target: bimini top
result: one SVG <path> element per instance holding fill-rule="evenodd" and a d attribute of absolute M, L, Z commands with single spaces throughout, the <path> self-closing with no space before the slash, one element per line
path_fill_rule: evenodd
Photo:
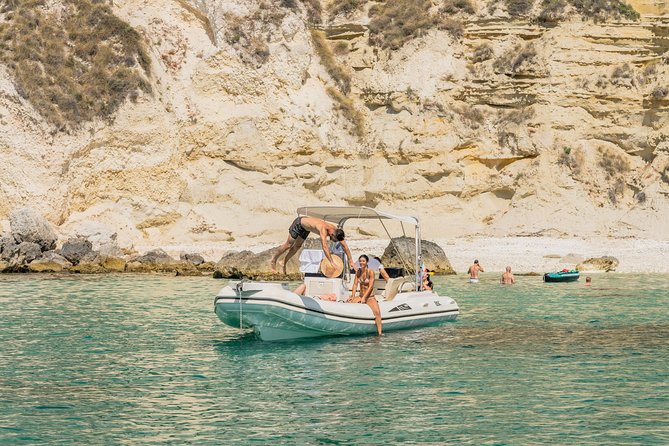
<path fill-rule="evenodd" d="M 349 219 L 391 219 L 418 226 L 418 219 L 410 216 L 398 216 L 375 210 L 375 209 L 363 206 L 309 206 L 297 208 L 297 214 L 301 216 L 315 217 L 342 226 L 345 221 Z"/>

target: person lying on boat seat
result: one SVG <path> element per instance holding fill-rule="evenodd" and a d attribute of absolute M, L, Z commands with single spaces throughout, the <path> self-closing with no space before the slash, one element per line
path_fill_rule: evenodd
<path fill-rule="evenodd" d="M 321 300 L 332 301 L 336 301 L 338 296 L 334 293 L 328 293 L 323 295 L 317 296 L 309 296 L 312 297 L 317 298 Z M 303 283 L 296 288 L 292 291 L 296 294 L 304 296 L 306 292 L 307 284 Z"/>

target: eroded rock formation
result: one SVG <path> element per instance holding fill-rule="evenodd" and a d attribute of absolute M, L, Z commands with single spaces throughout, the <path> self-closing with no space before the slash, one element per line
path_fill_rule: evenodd
<path fill-rule="evenodd" d="M 54 130 L 16 88 L 9 73 L 0 66 L 0 223 L 8 231 L 10 212 L 30 202 L 44 212 L 51 226 L 72 237 L 94 221 L 115 236 L 111 248 L 132 250 L 134 246 L 206 246 L 283 240 L 296 206 L 313 203 L 367 205 L 420 217 L 426 238 L 466 235 L 554 235 L 669 236 L 669 186 L 669 42 L 666 4 L 631 2 L 642 14 L 640 21 L 619 19 L 597 24 L 573 18 L 546 26 L 510 18 L 504 10 L 487 11 L 483 4 L 474 4 L 479 12 L 464 19 L 461 33 L 433 29 L 391 51 L 370 46 L 367 11 L 327 18 L 320 25 L 334 58 L 329 63 L 318 52 L 304 3 L 270 16 L 264 1 L 113 1 L 113 11 L 142 34 L 151 57 L 151 91 L 124 105 L 110 121 L 93 121 L 66 132 Z M 38 242 L 43 249 L 56 238 L 48 236 Z"/>

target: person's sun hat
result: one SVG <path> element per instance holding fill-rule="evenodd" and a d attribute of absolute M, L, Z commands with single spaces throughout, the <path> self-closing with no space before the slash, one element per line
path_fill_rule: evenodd
<path fill-rule="evenodd" d="M 337 277 L 341 275 L 343 270 L 343 263 L 342 259 L 338 256 L 332 255 L 333 264 L 331 264 L 327 258 L 323 258 L 320 264 L 320 270 L 325 276 L 329 278 L 333 278 Z"/>

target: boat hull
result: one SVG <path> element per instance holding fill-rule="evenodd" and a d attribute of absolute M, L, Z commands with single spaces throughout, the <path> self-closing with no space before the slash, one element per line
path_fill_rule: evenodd
<path fill-rule="evenodd" d="M 373 314 L 369 305 L 326 301 L 293 293 L 279 284 L 265 283 L 244 283 L 240 290 L 234 284 L 223 288 L 218 294 L 215 300 L 215 311 L 220 320 L 228 326 L 242 328 L 252 328 L 261 339 L 270 341 L 312 337 L 339 335 L 361 335 L 377 333 Z M 439 296 L 431 292 L 409 292 L 400 294 L 391 302 L 379 302 L 383 323 L 383 332 L 439 325 L 456 319 L 459 313 L 457 303 L 451 298 Z"/>
<path fill-rule="evenodd" d="M 576 281 L 580 278 L 580 273 L 576 272 L 577 273 L 544 273 L 544 282 L 571 282 Z"/>

